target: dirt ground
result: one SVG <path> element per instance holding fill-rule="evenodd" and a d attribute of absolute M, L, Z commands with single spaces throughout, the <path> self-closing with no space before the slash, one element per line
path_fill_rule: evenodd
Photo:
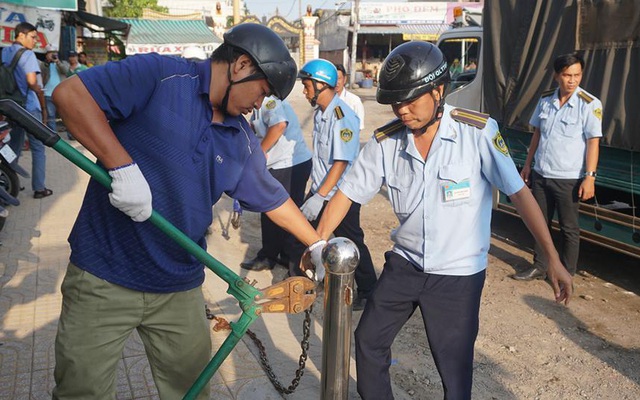
<path fill-rule="evenodd" d="M 529 267 L 532 260 L 531 239 L 519 219 L 498 213 L 494 216 L 492 244 L 481 308 L 480 331 L 476 344 L 473 395 L 475 399 L 640 399 L 640 261 L 593 245 L 583 243 L 578 273 L 575 279 L 575 294 L 568 307 L 554 303 L 550 286 L 543 281 L 517 282 L 508 277 L 515 272 Z M 440 379 L 431 358 L 421 316 L 418 311 L 408 322 L 397 337 L 393 346 L 392 380 L 413 399 L 437 399 L 443 397 Z M 375 266 L 380 274 L 383 264 L 383 253 L 393 247 L 388 234 L 398 224 L 383 190 L 374 200 L 362 208 L 362 224 Z M 389 108 L 375 104 L 375 89 L 355 91 L 364 101 L 367 114 L 365 131 L 360 142 L 366 142 L 374 128 L 393 118 Z M 251 259 L 260 247 L 259 216 L 245 211 L 242 217 L 242 237 L 248 245 L 231 250 L 243 253 L 245 259 Z M 301 95 L 301 88 L 297 85 L 289 100 L 299 116 L 308 140 L 311 132 L 311 108 Z M 213 235 L 224 234 L 226 222 L 222 217 L 213 228 Z M 316 317 L 322 320 L 322 310 L 319 304 L 314 311 Z M 221 213 L 230 203 L 223 203 L 219 204 Z M 360 315 L 354 312 L 354 328 Z"/>

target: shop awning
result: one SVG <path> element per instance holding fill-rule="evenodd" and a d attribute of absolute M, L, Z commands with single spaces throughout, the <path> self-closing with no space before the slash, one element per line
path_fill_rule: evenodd
<path fill-rule="evenodd" d="M 127 55 L 155 52 L 170 55 L 181 55 L 184 48 L 191 46 L 201 47 L 208 55 L 223 42 L 217 37 L 201 19 L 195 20 L 157 20 L 135 19 L 122 19 L 131 26 L 127 39 Z"/>
<path fill-rule="evenodd" d="M 129 28 L 129 24 L 113 19 L 100 16 L 82 11 L 78 11 L 73 14 L 77 24 L 84 26 L 94 32 L 109 32 L 118 31 L 126 34 Z"/>
<path fill-rule="evenodd" d="M 358 34 L 402 34 L 403 32 L 398 26 L 394 25 L 360 25 L 358 30 Z"/>
<path fill-rule="evenodd" d="M 399 24 L 398 26 L 402 31 L 402 33 L 409 34 L 437 35 L 441 34 L 441 33 L 450 28 L 450 25 L 446 23 L 423 23 L 419 24 Z"/>

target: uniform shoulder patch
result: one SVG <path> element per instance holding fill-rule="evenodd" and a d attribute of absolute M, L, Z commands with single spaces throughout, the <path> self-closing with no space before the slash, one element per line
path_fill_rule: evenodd
<path fill-rule="evenodd" d="M 353 138 L 353 131 L 347 128 L 345 128 L 340 131 L 340 136 L 341 140 L 347 143 Z"/>
<path fill-rule="evenodd" d="M 580 91 L 578 94 L 578 96 L 588 104 L 590 103 L 595 99 L 584 91 Z"/>
<path fill-rule="evenodd" d="M 401 131 L 404 126 L 403 122 L 399 119 L 395 119 L 389 123 L 379 128 L 374 131 L 374 137 L 378 143 L 397 133 Z"/>
<path fill-rule="evenodd" d="M 344 113 L 340 106 L 336 106 L 334 110 L 334 113 L 337 119 L 339 120 L 343 118 L 344 118 Z"/>
<path fill-rule="evenodd" d="M 455 121 L 467 124 L 475 127 L 479 129 L 483 129 L 486 125 L 487 121 L 490 116 L 487 114 L 461 108 L 456 108 L 450 112 L 451 118 Z"/>
<path fill-rule="evenodd" d="M 542 92 L 541 94 L 541 98 L 545 98 L 550 96 L 554 94 L 556 90 L 557 89 L 549 89 L 547 90 Z"/>
<path fill-rule="evenodd" d="M 494 146 L 499 152 L 508 157 L 510 157 L 509 151 L 507 146 L 504 140 L 499 131 L 498 130 L 492 139 L 492 142 Z"/>
<path fill-rule="evenodd" d="M 274 109 L 276 106 L 276 101 L 274 100 L 270 100 L 266 103 L 265 107 L 270 110 Z"/>

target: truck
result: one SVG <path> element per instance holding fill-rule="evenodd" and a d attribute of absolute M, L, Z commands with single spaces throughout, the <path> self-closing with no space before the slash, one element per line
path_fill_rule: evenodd
<path fill-rule="evenodd" d="M 449 104 L 486 113 L 497 120 L 503 137 L 518 168 L 524 166 L 532 133 L 528 122 L 543 91 L 557 87 L 553 78 L 553 60 L 559 55 L 574 52 L 582 54 L 586 62 L 580 86 L 600 99 L 603 104 L 603 137 L 601 141 L 596 183 L 596 194 L 593 199 L 580 204 L 580 226 L 582 239 L 634 257 L 640 257 L 640 221 L 637 208 L 640 203 L 640 3 L 636 0 L 484 0 L 481 25 L 465 23 L 464 12 L 458 12 L 457 23 L 440 35 L 437 44 L 450 63 L 457 58 L 462 65 L 473 65 L 469 60 L 475 60 L 475 67 L 452 73 L 446 99 Z M 504 194 L 496 192 L 493 209 L 517 216 L 515 208 Z M 557 217 L 551 223 L 557 228 Z"/>

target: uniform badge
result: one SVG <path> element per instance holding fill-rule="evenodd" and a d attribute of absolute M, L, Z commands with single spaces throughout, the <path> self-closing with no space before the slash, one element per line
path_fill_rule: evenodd
<path fill-rule="evenodd" d="M 501 135 L 499 131 L 498 131 L 492 140 L 494 146 L 498 151 L 506 156 L 510 157 L 509 151 L 504 140 Z"/>
<path fill-rule="evenodd" d="M 352 138 L 353 137 L 353 133 L 350 129 L 346 128 L 340 131 L 340 136 L 341 140 L 345 142 L 349 142 Z"/>
<path fill-rule="evenodd" d="M 276 107 L 276 103 L 275 100 L 270 100 L 266 103 L 265 107 L 269 110 L 270 110 L 274 109 Z"/>
<path fill-rule="evenodd" d="M 597 108 L 593 110 L 593 112 L 594 116 L 600 120 L 602 120 L 602 110 L 601 108 Z"/>

